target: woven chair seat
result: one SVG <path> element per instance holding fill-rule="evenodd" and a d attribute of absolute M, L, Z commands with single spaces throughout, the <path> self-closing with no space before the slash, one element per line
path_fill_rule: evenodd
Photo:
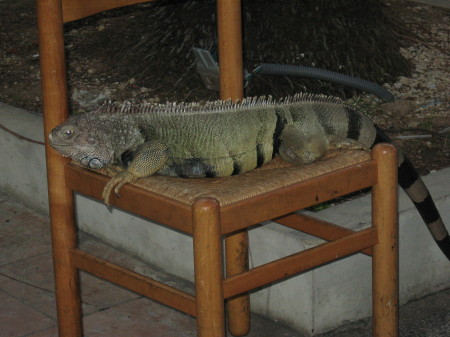
<path fill-rule="evenodd" d="M 199 197 L 211 197 L 216 199 L 222 206 L 253 197 L 309 179 L 369 160 L 370 156 L 369 152 L 354 150 L 333 150 L 320 160 L 304 166 L 295 166 L 284 161 L 278 157 L 261 167 L 251 171 L 234 176 L 215 178 L 183 178 L 154 175 L 146 178 L 142 178 L 132 184 L 139 187 L 189 205 L 193 204 Z M 99 170 L 104 174 L 111 176 L 115 171 Z"/>

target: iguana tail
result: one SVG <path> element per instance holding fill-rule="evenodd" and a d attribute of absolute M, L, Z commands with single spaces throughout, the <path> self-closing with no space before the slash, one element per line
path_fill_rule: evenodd
<path fill-rule="evenodd" d="M 444 224 L 432 198 L 427 188 L 410 161 L 403 153 L 399 153 L 399 163 L 398 176 L 399 184 L 410 198 L 414 204 L 431 233 L 437 244 L 450 261 L 450 239 L 449 234 Z M 385 142 L 392 143 L 391 139 L 381 130 L 376 126 L 376 137 L 373 146 L 378 143 Z"/>

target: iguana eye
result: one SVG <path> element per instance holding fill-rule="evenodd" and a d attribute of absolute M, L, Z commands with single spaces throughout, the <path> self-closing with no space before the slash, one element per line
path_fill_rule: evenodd
<path fill-rule="evenodd" d="M 74 132 L 74 130 L 72 129 L 67 129 L 63 131 L 63 134 L 64 138 L 69 139 L 73 136 Z"/>

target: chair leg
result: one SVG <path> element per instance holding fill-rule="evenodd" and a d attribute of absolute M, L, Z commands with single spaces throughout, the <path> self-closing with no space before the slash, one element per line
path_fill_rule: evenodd
<path fill-rule="evenodd" d="M 66 242 L 73 241 L 69 238 L 65 240 L 57 239 L 53 239 L 53 257 L 55 280 L 56 299 L 58 320 L 58 329 L 60 337 L 82 337 L 82 332 L 81 303 L 78 270 L 71 264 L 68 246 L 62 247 Z M 56 227 L 53 223 L 52 228 Z M 51 231 L 55 233 L 56 229 Z M 59 234 L 60 237 L 65 234 Z M 56 235 L 52 233 L 53 237 Z"/>
<path fill-rule="evenodd" d="M 243 67 L 241 13 L 241 0 L 217 0 L 217 14 L 218 36 L 220 67 L 220 95 L 221 99 L 241 100 L 243 97 Z M 241 232 L 225 238 L 227 259 L 227 276 L 236 274 L 248 269 L 248 236 L 247 232 Z M 248 333 L 250 327 L 249 312 L 249 295 L 244 295 L 233 299 L 229 300 L 227 304 L 228 312 L 229 331 L 235 336 L 242 336 Z"/>
<path fill-rule="evenodd" d="M 398 337 L 398 325 L 398 220 L 397 205 L 398 201 L 397 194 L 397 152 L 391 145 L 383 144 L 376 147 L 373 155 L 378 164 L 378 182 L 373 188 L 373 225 L 378 231 L 379 243 L 374 246 L 373 253 L 373 337 Z"/>
<path fill-rule="evenodd" d="M 59 336 L 66 337 L 82 337 L 81 316 L 81 306 L 78 277 L 78 272 L 71 262 L 70 249 L 76 247 L 76 230 L 73 215 L 73 199 L 71 191 L 65 188 L 64 171 L 64 165 L 67 160 L 63 159 L 46 144 L 47 171 L 48 179 L 51 226 L 57 309 L 59 329 Z M 39 33 L 40 62 L 43 105 L 45 136 L 49 133 L 52 128 L 63 121 L 68 116 L 67 95 L 67 86 L 65 74 L 63 34 L 62 27 L 63 23 L 61 5 L 61 0 L 38 0 L 36 3 Z"/>
<path fill-rule="evenodd" d="M 224 100 L 229 99 L 234 101 L 242 99 L 244 91 L 243 84 L 243 66 L 241 14 L 241 0 L 217 0 L 217 18 L 218 40 L 218 48 L 220 64 L 220 98 Z"/>
<path fill-rule="evenodd" d="M 244 230 L 229 236 L 225 239 L 226 263 L 226 272 L 227 276 L 232 276 L 248 270 L 249 266 L 248 251 L 248 230 Z M 248 293 L 244 294 L 228 300 L 227 305 L 228 331 L 234 336 L 244 336 L 248 334 L 250 330 L 250 297 Z"/>
<path fill-rule="evenodd" d="M 73 196 L 70 190 L 63 188 L 64 182 L 54 178 L 49 180 L 49 196 L 53 260 L 55 284 L 56 300 L 58 320 L 58 329 L 60 337 L 82 337 L 82 329 L 81 296 L 80 297 L 79 276 L 78 269 L 73 265 L 71 257 L 71 249 L 77 247 L 77 231 L 74 219 Z M 55 159 L 48 162 L 47 168 L 49 173 L 57 176 L 62 177 L 63 164 Z"/>
<path fill-rule="evenodd" d="M 78 269 L 73 265 L 70 250 L 77 247 L 77 231 L 74 219 L 73 200 L 73 196 L 70 190 L 54 185 L 65 183 L 52 178 L 49 182 L 49 194 L 52 246 L 57 310 L 59 335 L 61 337 L 82 337 L 82 329 L 81 298 L 80 294 L 79 279 Z M 50 161 L 47 166 L 48 170 L 56 175 L 63 167 L 55 161 Z"/>
<path fill-rule="evenodd" d="M 222 250 L 222 244 L 219 211 L 220 206 L 216 200 L 208 198 L 200 198 L 193 204 L 193 222 L 194 260 L 197 313 L 197 329 L 198 337 L 225 337 L 224 318 L 223 275 Z"/>

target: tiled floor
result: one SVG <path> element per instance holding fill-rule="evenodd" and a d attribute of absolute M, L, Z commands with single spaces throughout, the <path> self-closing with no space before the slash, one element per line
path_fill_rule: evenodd
<path fill-rule="evenodd" d="M 47 219 L 36 214 L 0 193 L 0 337 L 58 337 L 57 328 L 49 225 Z M 195 319 L 87 274 L 81 273 L 81 281 L 84 333 L 85 337 L 183 337 L 196 336 Z M 450 288 L 415 302 L 405 304 L 400 311 L 400 337 L 450 337 Z M 96 255 L 123 265 L 131 269 L 181 289 L 192 292 L 192 285 L 182 280 L 175 278 L 140 261 L 122 253 L 84 234 L 80 238 L 82 248 Z M 303 337 L 300 333 L 294 332 L 272 321 L 253 316 L 250 337 Z M 316 337 L 371 337 L 371 327 L 370 320 L 363 320 Z"/>
<path fill-rule="evenodd" d="M 0 195 L 0 337 L 57 337 L 57 327 L 49 224 L 47 219 L 34 213 L 6 196 Z M 81 279 L 84 333 L 88 337 L 181 337 L 196 336 L 195 319 L 92 276 L 82 272 Z M 104 258 L 111 259 L 141 273 L 150 274 L 161 281 L 192 291 L 192 286 L 184 281 L 175 279 L 129 256 L 123 254 L 101 243 L 86 235 L 81 236 L 82 247 Z M 299 337 L 301 335 L 269 321 L 254 316 L 251 337 Z"/>

